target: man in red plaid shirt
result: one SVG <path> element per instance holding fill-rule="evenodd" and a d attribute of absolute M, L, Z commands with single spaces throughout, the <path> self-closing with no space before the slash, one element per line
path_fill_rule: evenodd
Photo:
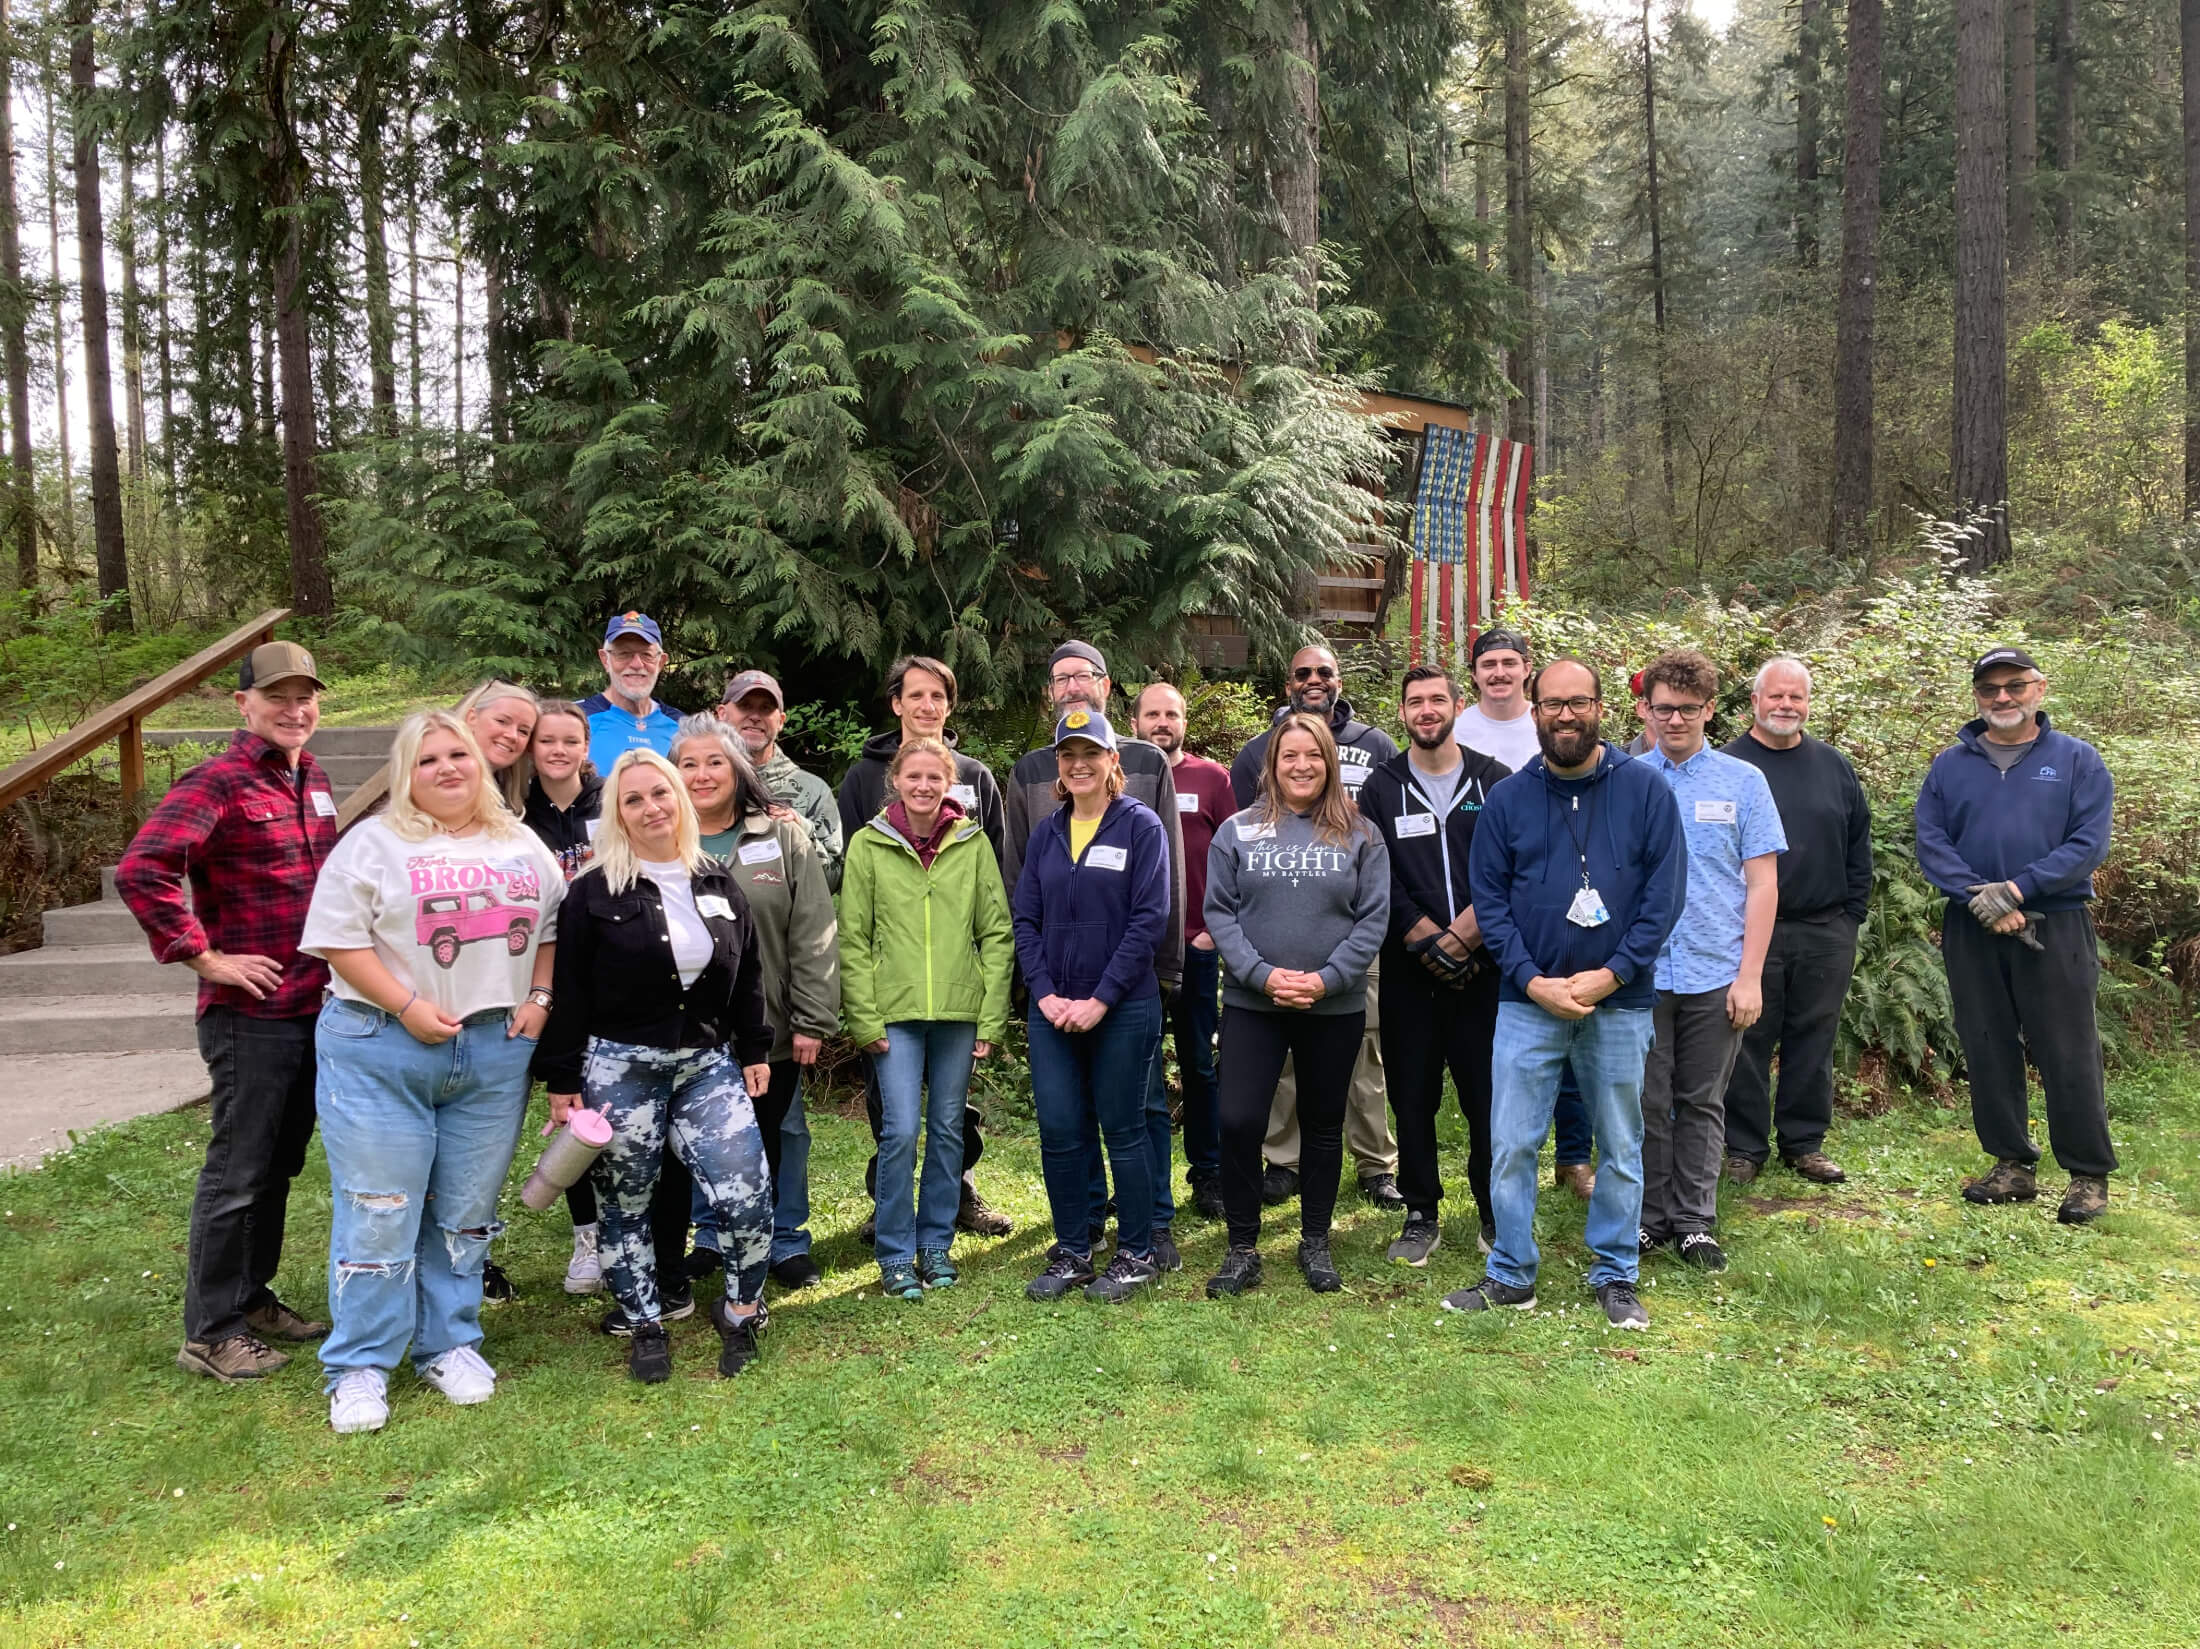
<path fill-rule="evenodd" d="M 307 1341 L 325 1335 L 328 1324 L 306 1320 L 278 1300 L 271 1287 L 280 1257 L 290 1183 L 302 1169 L 315 1120 L 315 1026 L 328 978 L 327 964 L 297 951 L 315 878 L 337 840 L 336 807 L 327 775 L 304 747 L 318 726 L 322 685 L 309 652 L 293 643 L 268 642 L 246 656 L 235 700 L 245 725 L 225 752 L 189 771 L 174 785 L 132 842 L 117 872 L 117 887 L 162 963 L 183 963 L 198 973 L 197 1037 L 212 1080 L 211 1139 L 192 1205 L 180 1368 L 228 1383 L 262 1377 L 290 1360 L 267 1341 Z"/>

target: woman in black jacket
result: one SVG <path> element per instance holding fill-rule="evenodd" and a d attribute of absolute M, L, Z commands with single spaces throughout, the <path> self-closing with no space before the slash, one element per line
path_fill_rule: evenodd
<path fill-rule="evenodd" d="M 676 770 L 652 750 L 622 754 L 609 776 L 593 865 L 573 881 L 561 911 L 561 957 L 538 1063 L 549 1087 L 553 1123 L 584 1102 L 610 1119 L 614 1139 L 592 1170 L 601 1205 L 601 1244 L 610 1285 L 632 1334 L 629 1373 L 648 1384 L 669 1378 L 671 1354 L 662 1319 L 650 1218 L 651 1198 L 667 1138 L 715 1213 L 725 1253 L 725 1293 L 711 1308 L 722 1342 L 719 1373 L 731 1377 L 754 1360 L 765 1319 L 762 1296 L 773 1226 L 769 1173 L 751 1096 L 767 1092 L 772 1033 L 763 992 L 758 938 L 746 896 L 730 870 L 701 851 L 696 817 Z"/>

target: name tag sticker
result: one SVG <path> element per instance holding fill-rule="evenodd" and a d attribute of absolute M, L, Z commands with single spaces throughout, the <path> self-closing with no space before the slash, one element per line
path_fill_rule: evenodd
<path fill-rule="evenodd" d="M 707 917 L 716 917 L 728 920 L 735 920 L 735 913 L 729 900 L 722 896 L 713 894 L 706 894 L 697 897 L 697 909 L 700 916 Z"/>
<path fill-rule="evenodd" d="M 754 865 L 778 861 L 783 857 L 779 842 L 774 838 L 767 837 L 759 840 L 744 843 L 737 849 L 739 862 L 745 865 Z"/>
<path fill-rule="evenodd" d="M 1240 820 L 1237 825 L 1237 833 L 1239 840 L 1248 842 L 1271 839 L 1275 836 L 1275 827 L 1271 824 L 1257 823 L 1247 820 Z"/>
<path fill-rule="evenodd" d="M 1176 805 L 1179 813 L 1194 813 L 1199 810 L 1201 798 L 1197 793 L 1179 792 L 1176 797 Z"/>
<path fill-rule="evenodd" d="M 1127 849 L 1123 847 L 1095 845 L 1088 847 L 1083 857 L 1084 863 L 1087 867 L 1121 872 L 1127 868 Z"/>
<path fill-rule="evenodd" d="M 326 791 L 311 792 L 312 803 L 317 816 L 328 818 L 337 817 L 338 808 L 331 794 Z"/>
<path fill-rule="evenodd" d="M 975 816 L 978 806 L 977 794 L 973 786 L 966 784 L 957 784 L 950 787 L 948 795 L 968 812 Z"/>
<path fill-rule="evenodd" d="M 1436 834 L 1437 823 L 1434 815 L 1429 813 L 1400 814 L 1395 821 L 1395 833 L 1400 839 L 1429 837 Z"/>
<path fill-rule="evenodd" d="M 1737 820 L 1737 804 L 1732 800 L 1697 800 L 1694 805 L 1695 822 L 1714 824 L 1735 824 Z"/>

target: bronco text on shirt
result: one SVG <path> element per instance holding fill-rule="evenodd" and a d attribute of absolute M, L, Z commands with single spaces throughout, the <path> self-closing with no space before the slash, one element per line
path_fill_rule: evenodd
<path fill-rule="evenodd" d="M 530 830 L 498 837 L 482 832 L 464 838 L 437 834 L 415 843 L 400 838 L 380 816 L 365 820 L 341 841 L 320 873 L 300 947 L 311 954 L 370 948 L 397 979 L 453 1020 L 522 1002 L 529 987 L 536 947 L 555 936 L 555 912 L 567 889 L 561 868 Z M 334 993 L 352 1001 L 368 1000 L 336 975 Z"/>
<path fill-rule="evenodd" d="M 1655 747 L 1645 759 L 1664 778 L 1679 808 L 1688 859 L 1685 905 L 1655 966 L 1655 986 L 1660 991 L 1694 995 L 1734 984 L 1742 961 L 1746 896 L 1743 861 L 1786 850 L 1787 842 L 1767 780 L 1757 767 L 1708 747 L 1677 766 Z"/>

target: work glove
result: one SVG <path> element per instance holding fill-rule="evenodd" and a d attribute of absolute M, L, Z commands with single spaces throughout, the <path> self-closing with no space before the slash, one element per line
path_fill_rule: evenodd
<path fill-rule="evenodd" d="M 1972 896 L 1969 902 L 1970 912 L 1982 927 L 1991 928 L 2020 907 L 2011 884 L 2004 882 L 1971 885 L 1967 890 Z"/>

